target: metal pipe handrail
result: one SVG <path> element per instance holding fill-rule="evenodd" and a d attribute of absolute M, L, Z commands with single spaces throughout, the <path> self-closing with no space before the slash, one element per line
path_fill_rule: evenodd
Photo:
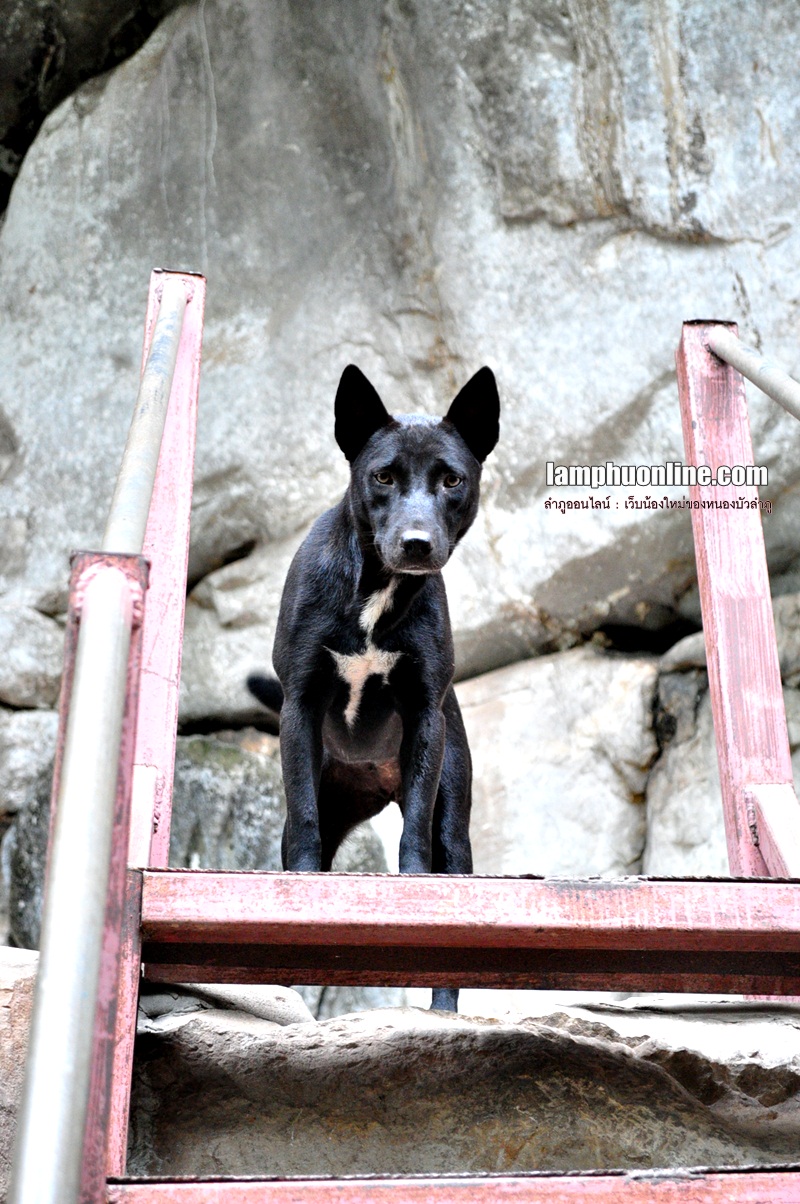
<path fill-rule="evenodd" d="M 710 327 L 705 336 L 706 345 L 718 357 L 728 363 L 800 421 L 800 384 L 780 367 L 745 345 L 724 325 Z"/>
<path fill-rule="evenodd" d="M 100 563 L 86 581 L 81 602 L 75 666 L 68 711 L 53 838 L 50 850 L 39 964 L 24 1087 L 13 1160 L 9 1204 L 78 1204 L 88 1103 L 114 819 L 134 611 L 132 584 L 118 566 Z M 186 287 L 178 276 L 165 274 L 160 308 L 103 540 L 103 550 L 134 555 L 141 553 L 187 300 Z"/>
<path fill-rule="evenodd" d="M 139 555 L 142 549 L 182 327 L 187 301 L 186 290 L 180 277 L 165 275 L 160 307 L 150 349 L 143 373 L 101 547 L 103 551 Z"/>
<path fill-rule="evenodd" d="M 132 621 L 132 599 L 128 581 L 119 569 L 108 567 L 88 583 L 83 602 L 53 844 L 50 855 L 34 1009 L 9 1204 L 63 1204 L 78 1200 L 110 859 L 113 820 Z"/>

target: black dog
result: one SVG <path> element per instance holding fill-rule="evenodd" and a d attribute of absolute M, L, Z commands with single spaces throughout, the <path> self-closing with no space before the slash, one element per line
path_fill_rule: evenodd
<path fill-rule="evenodd" d="M 343 500 L 317 520 L 289 568 L 280 608 L 273 659 L 280 682 L 254 674 L 247 679 L 252 694 L 280 714 L 280 745 L 288 811 L 282 846 L 284 868 L 294 871 L 326 871 L 347 832 L 396 800 L 404 817 L 399 859 L 400 873 L 471 873 L 472 859 L 468 827 L 471 803 L 471 758 L 453 683 L 454 655 L 445 588 L 440 571 L 477 514 L 482 462 L 495 446 L 499 432 L 499 400 L 493 372 L 484 366 L 463 388 L 442 420 L 424 416 L 391 416 L 367 378 L 352 364 L 342 374 L 335 402 L 335 438 L 351 465 L 351 481 Z M 432 1006 L 456 1011 L 458 990 L 436 988 Z"/>

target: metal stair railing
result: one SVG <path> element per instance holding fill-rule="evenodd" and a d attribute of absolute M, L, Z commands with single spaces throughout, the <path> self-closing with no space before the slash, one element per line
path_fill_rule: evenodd
<path fill-rule="evenodd" d="M 456 979 L 470 985 L 733 991 L 787 996 L 800 994 L 800 881 L 785 879 L 798 873 L 798 827 L 757 494 L 749 491 L 747 508 L 736 511 L 700 503 L 726 497 L 719 487 L 693 487 L 693 518 L 731 867 L 737 878 L 689 881 L 638 879 L 581 881 L 177 871 L 167 870 L 171 794 L 194 431 L 190 390 L 165 437 L 171 453 L 160 462 L 144 547 L 152 562 L 141 636 L 142 670 L 135 754 L 124 737 L 120 763 L 132 777 L 133 817 L 128 845 L 127 813 L 119 798 L 132 792 L 124 782 L 118 790 L 105 942 L 115 950 L 101 984 L 79 1189 L 82 1204 L 378 1204 L 425 1204 L 593 1200 L 636 1204 L 660 1200 L 703 1204 L 800 1199 L 800 1167 L 446 1177 L 134 1180 L 124 1175 L 138 980 L 193 981 L 449 984 Z M 686 323 L 678 355 L 680 394 L 688 463 L 751 464 L 753 460 L 742 378 L 712 351 L 721 323 Z M 69 696 L 77 617 L 68 629 L 64 698 Z M 128 672 L 128 716 L 136 713 L 136 667 Z M 57 1196 L 18 1196 L 13 1203 L 73 1199 L 62 1186 Z M 125 571 L 141 582 L 143 568 L 135 556 Z M 81 566 L 76 564 L 73 595 L 79 611 Z M 148 332 L 157 307 L 151 287 Z M 63 1062 L 63 1045 L 52 1056 Z"/>
<path fill-rule="evenodd" d="M 692 519 L 729 860 L 733 874 L 800 876 L 800 807 L 795 793 L 762 524 L 755 485 L 699 484 L 692 487 Z M 707 465 L 714 479 L 718 468 L 753 465 L 754 461 L 744 384 L 739 369 L 793 414 L 800 399 L 800 384 L 739 343 L 733 323 L 695 321 L 685 323 L 677 356 L 678 380 L 686 458 L 691 465 Z"/>
<path fill-rule="evenodd" d="M 71 1204 L 81 1193 L 87 1131 L 93 1122 L 91 1097 L 108 1077 L 108 1049 L 98 1065 L 97 1021 L 105 1014 L 106 1037 L 117 989 L 120 895 L 124 887 L 124 863 L 112 857 L 115 828 L 127 836 L 130 786 L 147 563 L 141 555 L 187 304 L 202 307 L 204 280 L 191 274 L 158 272 L 153 278 L 161 300 L 100 553 L 79 553 L 73 559 L 65 677 L 62 685 L 60 733 L 53 792 L 53 808 L 40 954 L 28 1057 L 11 1174 L 9 1204 Z"/>

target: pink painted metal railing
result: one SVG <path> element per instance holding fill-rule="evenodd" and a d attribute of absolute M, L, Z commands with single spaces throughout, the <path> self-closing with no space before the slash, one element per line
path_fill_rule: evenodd
<path fill-rule="evenodd" d="M 141 386 L 100 553 L 82 552 L 73 559 L 51 821 L 51 834 L 40 961 L 26 1078 L 12 1173 L 10 1204 L 69 1204 L 79 1198 L 87 1204 L 105 1199 L 107 1141 L 119 1011 L 118 990 L 130 953 L 127 858 L 130 835 L 130 803 L 137 721 L 150 705 L 152 631 L 168 609 L 172 611 L 172 636 L 179 650 L 183 589 L 175 602 L 175 580 L 185 579 L 185 557 L 177 575 L 164 583 L 162 566 L 173 557 L 174 528 L 161 519 L 160 540 L 150 537 L 157 524 L 152 507 L 164 514 L 163 487 L 172 474 L 163 464 L 182 440 L 191 413 L 192 444 L 183 456 L 189 499 L 182 494 L 178 508 L 189 502 L 205 281 L 194 274 L 155 272 L 151 280 L 149 318 Z M 161 737 L 159 766 L 164 774 L 172 775 L 163 747 L 174 749 L 178 664 L 172 673 L 174 707 L 159 705 L 156 724 L 172 724 L 172 732 Z M 144 549 L 157 565 L 151 579 L 142 546 L 146 524 L 149 542 Z M 161 449 L 161 483 L 153 495 L 165 420 L 168 434 Z M 146 670 L 140 699 L 142 653 Z M 180 412 L 179 433 L 170 435 Z M 188 511 L 183 524 L 188 542 Z"/>
<path fill-rule="evenodd" d="M 733 874 L 800 876 L 800 808 L 795 793 L 758 495 L 755 486 L 698 485 L 691 488 L 691 499 L 699 504 L 692 517 L 730 867 Z M 709 466 L 714 474 L 719 466 L 746 466 L 754 463 L 744 386 L 740 373 L 710 350 L 709 341 L 718 330 L 736 332 L 734 324 L 686 322 L 677 356 L 679 389 L 687 463 Z M 715 503 L 736 502 L 743 497 L 746 508 L 717 508 Z"/>
<path fill-rule="evenodd" d="M 658 1172 L 554 1175 L 534 1174 L 522 1176 L 411 1178 L 360 1180 L 306 1180 L 199 1183 L 123 1184 L 110 1186 L 108 1204 L 301 1204 L 494 1204 L 578 1204 L 589 1199 L 593 1204 L 765 1204 L 798 1204 L 791 1173 L 754 1169 L 727 1172 L 664 1170 Z"/>
<path fill-rule="evenodd" d="M 196 277 L 185 278 L 195 286 L 187 310 L 144 550 L 151 572 L 142 623 L 135 626 L 128 679 L 128 715 L 136 714 L 137 664 L 141 661 L 135 753 L 130 721 L 120 777 L 120 816 L 115 829 L 103 997 L 98 1005 L 93 1078 L 81 1180 L 83 1204 L 310 1204 L 398 1202 L 421 1204 L 595 1200 L 705 1203 L 800 1199 L 800 1174 L 790 1168 L 739 1172 L 506 1176 L 447 1179 L 139 1182 L 124 1179 L 136 1004 L 143 959 L 148 978 L 165 981 L 380 982 L 438 985 L 507 985 L 796 993 L 800 990 L 800 883 L 740 880 L 586 882 L 167 871 L 167 864 L 203 294 Z M 737 875 L 797 875 L 798 830 L 759 512 L 700 510 L 693 513 L 732 871 Z M 753 463 L 741 379 L 707 349 L 717 324 L 686 325 L 678 358 L 687 459 L 691 463 Z M 161 283 L 156 275 L 149 300 L 145 352 L 152 332 Z M 144 588 L 145 563 L 139 559 L 118 567 Z M 131 764 L 133 805 L 130 836 L 123 827 Z M 69 697 L 71 652 L 65 670 L 65 698 Z"/>

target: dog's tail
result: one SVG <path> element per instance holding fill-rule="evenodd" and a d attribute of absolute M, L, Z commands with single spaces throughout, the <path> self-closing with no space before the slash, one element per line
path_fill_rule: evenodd
<path fill-rule="evenodd" d="M 269 709 L 276 713 L 280 712 L 284 698 L 283 690 L 277 678 L 262 674 L 254 673 L 249 675 L 246 680 L 247 687 L 254 697 Z"/>

